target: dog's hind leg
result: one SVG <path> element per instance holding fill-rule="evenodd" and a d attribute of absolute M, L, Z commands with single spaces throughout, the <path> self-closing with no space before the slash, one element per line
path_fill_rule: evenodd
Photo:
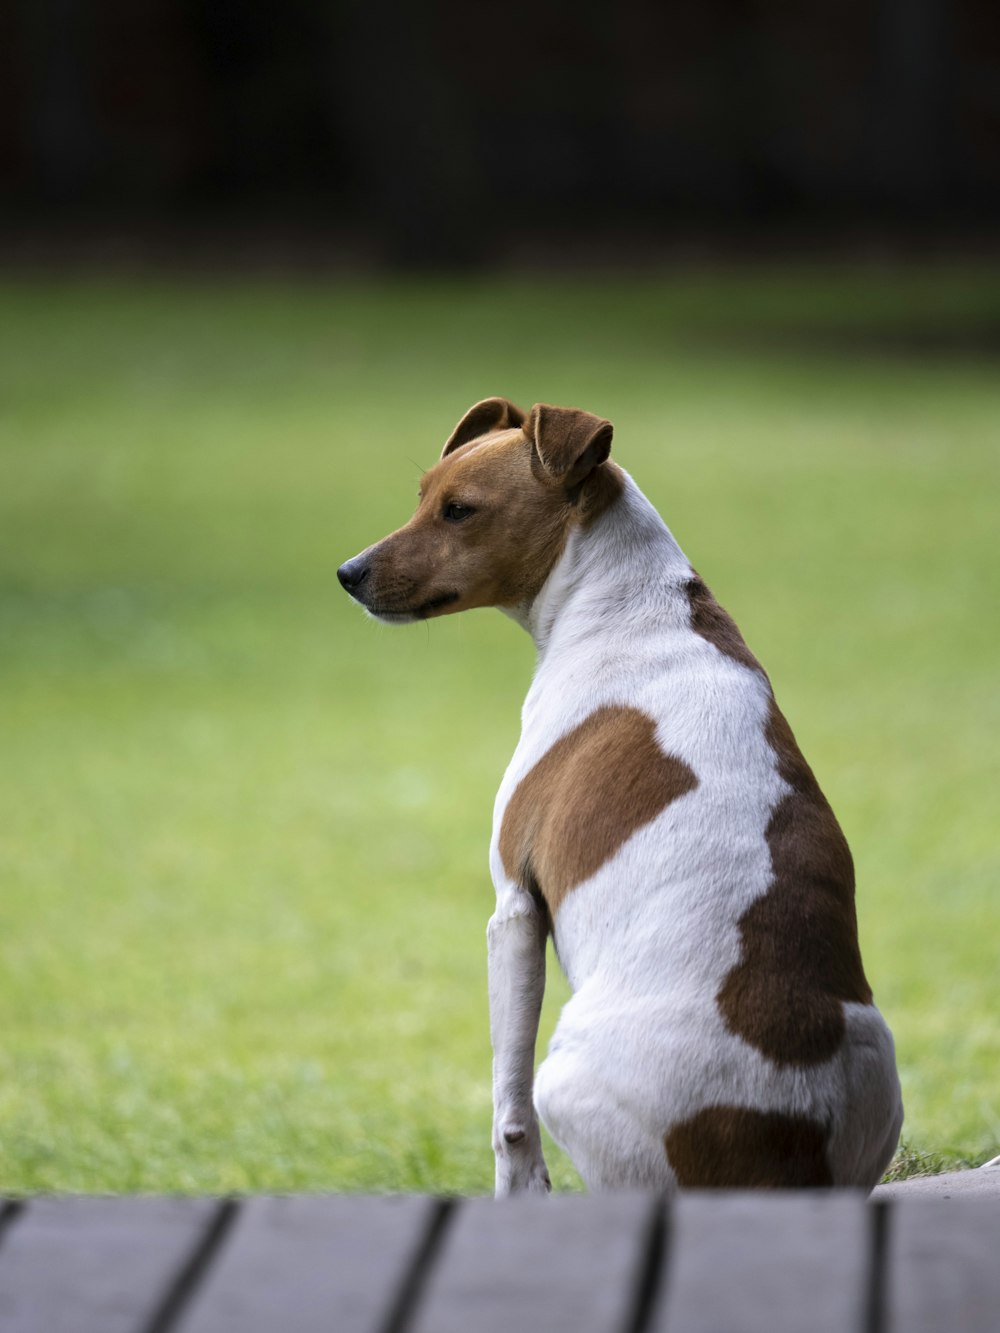
<path fill-rule="evenodd" d="M 590 1191 L 637 1189 L 673 1190 L 677 1183 L 667 1158 L 663 1139 L 642 1123 L 638 1114 L 615 1097 L 588 1061 L 558 1048 L 540 1065 L 535 1078 L 535 1106 L 544 1125 L 573 1162 Z"/>

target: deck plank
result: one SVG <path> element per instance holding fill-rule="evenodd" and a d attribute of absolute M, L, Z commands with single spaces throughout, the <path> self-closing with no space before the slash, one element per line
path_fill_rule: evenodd
<path fill-rule="evenodd" d="M 426 1197 L 301 1196 L 284 1198 L 257 1197 L 246 1202 L 219 1258 L 190 1303 L 181 1326 L 183 1333 L 327 1333 L 371 1333 L 382 1325 L 409 1264 L 431 1224 L 436 1204 Z"/>
<path fill-rule="evenodd" d="M 995 1333 L 1000 1325 L 1000 1205 L 976 1200 L 934 1200 L 917 1198 L 892 1206 L 888 1239 L 888 1271 L 886 1287 L 889 1333 Z"/>
<path fill-rule="evenodd" d="M 996 1333 L 1000 1303 L 1000 1201 L 906 1199 L 875 1209 L 854 1192 L 826 1194 L 687 1194 L 665 1206 L 643 1195 L 454 1201 L 449 1208 L 427 1197 L 308 1196 L 248 1199 L 234 1209 L 212 1199 L 116 1198 L 41 1198 L 6 1216 L 0 1242 L 0 1330 L 4 1333 L 140 1333 L 153 1327 L 180 1333 L 379 1333 L 404 1327 L 407 1333 L 491 1333 L 544 1328 L 547 1333 L 608 1333 L 630 1327 L 641 1295 L 655 1292 L 648 1333 L 800 1333 L 860 1333 L 871 1326 L 895 1333 Z M 877 1236 L 885 1240 L 880 1281 L 872 1282 Z M 650 1258 L 659 1255 L 658 1283 L 649 1284 Z M 652 1225 L 657 1215 L 665 1217 L 662 1235 Z"/>
<path fill-rule="evenodd" d="M 991 1167 L 965 1169 L 924 1177 L 914 1177 L 877 1186 L 870 1197 L 876 1201 L 909 1202 L 913 1200 L 932 1198 L 937 1200 L 958 1199 L 962 1201 L 991 1199 L 1000 1202 L 1000 1170 Z"/>
<path fill-rule="evenodd" d="M 173 1281 L 210 1226 L 218 1206 L 215 1200 L 150 1198 L 65 1198 L 32 1199 L 5 1231 L 0 1252 L 0 1328 L 5 1333 L 133 1333 L 149 1323 Z"/>
<path fill-rule="evenodd" d="M 720 1333 L 800 1333 L 805 1326 L 813 1333 L 859 1333 L 863 1330 L 871 1259 L 871 1221 L 860 1193 L 759 1194 L 706 1192 L 679 1195 L 670 1209 L 666 1237 L 666 1271 L 650 1327 L 658 1333 Z"/>
<path fill-rule="evenodd" d="M 446 1236 L 439 1262 L 430 1275 L 416 1314 L 412 1333 L 509 1333 L 513 1330 L 545 1329 L 547 1333 L 611 1333 L 622 1328 L 632 1305 L 655 1201 L 644 1195 L 620 1194 L 585 1199 L 570 1195 L 507 1200 L 473 1199 L 461 1204 Z"/>

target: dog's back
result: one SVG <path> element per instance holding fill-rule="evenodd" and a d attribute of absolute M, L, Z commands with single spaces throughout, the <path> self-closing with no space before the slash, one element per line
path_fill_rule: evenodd
<path fill-rule="evenodd" d="M 518 883 L 542 898 L 551 919 L 555 948 L 574 989 L 535 1085 L 539 1113 L 591 1182 L 636 1183 L 818 1185 L 876 1183 L 896 1143 L 900 1114 L 891 1037 L 872 1001 L 858 951 L 852 861 L 845 839 L 775 702 L 768 678 L 635 485 L 625 478 L 621 496 L 563 558 L 565 578 L 544 592 L 552 625 L 525 708 L 522 738 L 497 797 L 493 857 L 494 877 Z"/>

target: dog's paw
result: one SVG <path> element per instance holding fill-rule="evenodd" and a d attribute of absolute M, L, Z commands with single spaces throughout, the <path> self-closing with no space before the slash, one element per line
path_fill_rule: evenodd
<path fill-rule="evenodd" d="M 503 1163 L 498 1159 L 497 1164 L 495 1197 L 499 1199 L 518 1193 L 524 1193 L 545 1195 L 551 1191 L 551 1181 L 548 1170 L 543 1160 L 524 1165 L 518 1164 L 513 1170 L 510 1163 Z"/>

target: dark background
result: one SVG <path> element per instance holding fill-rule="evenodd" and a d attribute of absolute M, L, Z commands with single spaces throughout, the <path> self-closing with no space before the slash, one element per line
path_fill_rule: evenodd
<path fill-rule="evenodd" d="M 199 243 L 281 249 L 335 258 L 339 252 L 395 265 L 472 265 L 540 252 L 628 255 L 638 247 L 687 241 L 730 249 L 876 242 L 894 248 L 993 244 L 1000 206 L 1000 6 L 964 0 L 701 0 L 564 5 L 492 0 L 480 4 L 281 0 L 9 0 L 0 23 L 0 225 L 9 250 L 128 237 L 140 249 Z"/>

